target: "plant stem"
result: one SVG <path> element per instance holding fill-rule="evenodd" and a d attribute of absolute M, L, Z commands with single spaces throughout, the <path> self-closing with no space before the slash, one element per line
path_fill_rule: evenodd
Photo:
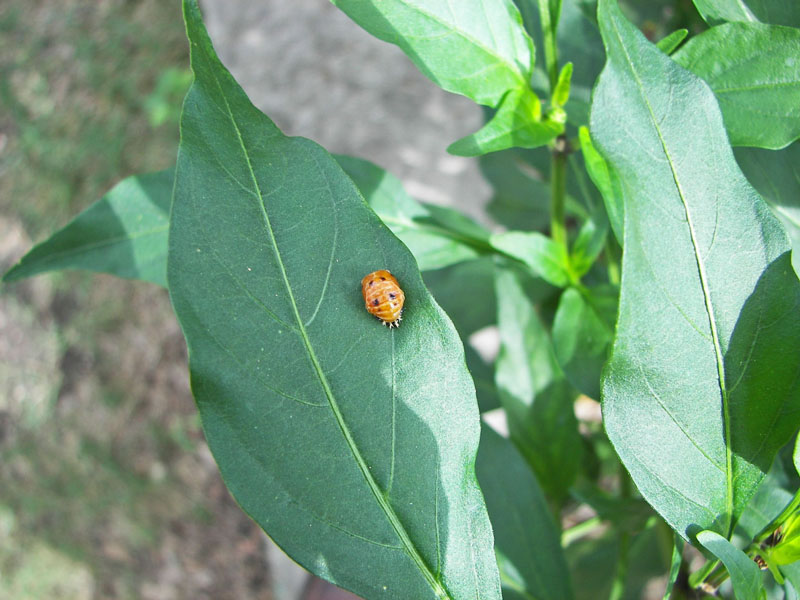
<path fill-rule="evenodd" d="M 689 576 L 689 584 L 691 588 L 697 588 L 719 565 L 721 562 L 717 559 L 708 562 L 700 569 Z"/>
<path fill-rule="evenodd" d="M 604 523 L 599 516 L 594 516 L 586 520 L 563 531 L 561 537 L 561 545 L 565 548 L 578 539 L 594 531 Z"/>
<path fill-rule="evenodd" d="M 566 189 L 566 168 L 567 162 L 566 139 L 562 136 L 557 139 L 552 152 L 551 169 L 551 237 L 555 242 L 563 247 L 566 255 L 568 256 L 568 250 L 565 211 Z"/>
<path fill-rule="evenodd" d="M 540 0 L 539 3 L 541 28 L 542 30 L 546 69 L 548 74 L 550 86 L 550 93 L 552 94 L 558 79 L 558 60 L 556 34 L 556 25 L 550 12 L 550 4 L 548 0 Z"/>

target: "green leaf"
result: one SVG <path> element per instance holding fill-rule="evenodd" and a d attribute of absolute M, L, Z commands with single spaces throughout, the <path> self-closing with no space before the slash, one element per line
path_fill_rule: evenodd
<path fill-rule="evenodd" d="M 757 18 L 748 7 L 743 0 L 693 0 L 696 8 L 706 22 L 710 25 L 716 25 L 728 21 L 758 22 Z"/>
<path fill-rule="evenodd" d="M 485 257 L 480 259 L 461 263 L 435 271 L 429 271 L 424 274 L 424 281 L 436 300 L 452 320 L 465 346 L 466 363 L 475 384 L 480 411 L 484 412 L 500 407 L 494 380 L 494 371 L 493 364 L 487 364 L 475 350 L 467 343 L 470 336 L 477 331 L 496 322 L 496 305 L 494 289 L 494 267 L 492 258 Z"/>
<path fill-rule="evenodd" d="M 139 279 L 166 286 L 166 266 L 167 238 L 174 169 L 130 177 L 120 182 L 103 197 L 78 215 L 67 225 L 33 248 L 11 269 L 2 277 L 4 282 L 14 281 L 49 271 L 68 269 L 81 269 L 112 274 L 124 278 Z"/>
<path fill-rule="evenodd" d="M 569 99 L 571 79 L 573 71 L 573 63 L 567 62 L 560 71 L 556 86 L 553 92 L 551 100 L 552 104 L 560 107 L 565 105 Z"/>
<path fill-rule="evenodd" d="M 482 429 L 476 469 L 494 530 L 496 553 L 500 570 L 504 600 L 529 600 L 533 598 L 544 600 L 568 600 L 573 597 L 567 566 L 561 546 L 558 529 L 537 481 L 530 469 L 513 445 L 484 424 Z"/>
<path fill-rule="evenodd" d="M 616 337 L 602 385 L 604 423 L 609 437 L 646 500 L 686 539 L 697 526 L 727 534 L 768 470 L 776 452 L 800 426 L 800 414 L 790 408 L 797 401 L 800 358 L 800 284 L 791 268 L 788 242 L 777 219 L 740 173 L 728 144 L 716 100 L 708 87 L 656 49 L 624 18 L 613 0 L 600 0 L 599 19 L 609 60 L 595 91 L 591 127 L 596 145 L 620 177 L 625 213 L 621 296 Z"/>
<path fill-rule="evenodd" d="M 192 387 L 209 445 L 235 500 L 292 558 L 312 572 L 367 599 L 398 597 L 437 599 L 501 598 L 490 525 L 473 470 L 479 435 L 478 410 L 457 331 L 427 292 L 411 254 L 371 211 L 352 182 L 330 155 L 308 139 L 286 137 L 250 101 L 216 56 L 194 0 L 185 0 L 184 9 L 195 80 L 184 103 L 169 244 L 168 279 L 172 302 L 187 341 Z M 405 290 L 406 310 L 401 328 L 388 331 L 365 311 L 359 288 L 361 276 L 380 267 L 392 270 Z"/>
<path fill-rule="evenodd" d="M 532 230 L 542 230 L 549 226 L 550 220 L 549 211 L 550 185 L 541 179 L 541 172 L 531 167 L 524 157 L 529 152 L 514 149 L 480 156 L 479 163 L 482 174 L 493 187 L 494 193 L 487 208 L 490 215 L 499 223 L 509 228 Z"/>
<path fill-rule="evenodd" d="M 582 225 L 572 247 L 570 262 L 571 268 L 576 277 L 581 277 L 589 271 L 606 245 L 609 226 L 608 218 L 603 207 L 598 207 Z"/>
<path fill-rule="evenodd" d="M 669 34 L 660 40 L 656 45 L 661 51 L 668 55 L 673 53 L 677 47 L 681 44 L 688 34 L 688 29 L 679 29 Z"/>
<path fill-rule="evenodd" d="M 611 170 L 608 164 L 592 143 L 588 128 L 582 126 L 579 130 L 580 144 L 586 170 L 595 186 L 601 193 L 605 206 L 608 219 L 618 241 L 622 243 L 624 236 L 624 212 L 622 200 L 622 192 L 618 178 Z"/>
<path fill-rule="evenodd" d="M 750 148 L 736 148 L 735 156 L 742 170 L 750 182 L 767 202 L 784 227 L 792 242 L 793 248 L 792 260 L 796 273 L 800 274 L 800 141 L 780 151 L 773 151 Z"/>
<path fill-rule="evenodd" d="M 796 439 L 793 454 L 793 463 L 798 474 L 800 474 L 800 435 L 798 435 Z"/>
<path fill-rule="evenodd" d="M 518 276 L 508 269 L 497 269 L 495 282 L 498 305 L 498 326 L 500 330 L 501 346 L 496 363 L 496 380 L 502 406 L 506 410 L 511 437 L 533 468 L 542 487 L 559 503 L 578 473 L 582 452 L 582 446 L 573 409 L 573 403 L 576 393 L 566 382 L 557 364 L 549 337 L 525 292 Z"/>
<path fill-rule="evenodd" d="M 675 583 L 679 574 L 682 561 L 682 553 L 684 545 L 683 539 L 676 533 L 674 535 L 674 539 L 669 570 L 667 578 L 667 583 L 663 597 L 663 600 L 670 600 Z"/>
<path fill-rule="evenodd" d="M 735 21 L 748 22 L 761 21 L 767 23 L 791 26 L 800 26 L 800 4 L 793 0 L 742 0 L 694 0 L 695 5 L 708 23 L 714 25 L 726 21 Z"/>
<path fill-rule="evenodd" d="M 479 160 L 482 172 L 494 189 L 495 193 L 488 207 L 488 212 L 498 221 L 510 229 L 546 230 L 550 223 L 550 172 L 551 152 L 549 148 L 540 147 L 535 149 L 513 149 L 482 156 Z M 567 215 L 582 221 L 588 219 L 590 214 L 602 201 L 588 177 L 580 153 L 570 153 L 567 160 L 568 167 L 566 209 Z"/>
<path fill-rule="evenodd" d="M 486 125 L 478 131 L 455 142 L 448 147 L 448 153 L 463 156 L 477 156 L 514 147 L 533 148 L 546 145 L 564 131 L 563 123 L 548 119 L 541 120 L 541 107 L 538 97 L 528 88 L 510 91 L 502 101 L 496 113 Z"/>
<path fill-rule="evenodd" d="M 800 136 L 800 30 L 788 27 L 765 25 L 757 23 L 729 23 L 711 29 L 693 38 L 673 55 L 674 60 L 706 81 L 717 96 L 731 143 L 735 146 L 753 146 L 774 149 L 783 148 Z"/>
<path fill-rule="evenodd" d="M 734 546 L 726 539 L 714 531 L 705 530 L 698 533 L 697 538 L 698 542 L 715 556 L 720 559 L 728 571 L 733 585 L 735 595 L 738 600 L 755 600 L 766 597 L 759 568 L 746 554 Z"/>
<path fill-rule="evenodd" d="M 609 346 L 613 340 L 618 298 L 618 290 L 611 285 L 597 288 L 579 290 L 574 288 L 567 289 L 561 296 L 553 324 L 552 336 L 555 354 L 561 367 L 570 383 L 581 392 L 594 399 L 600 399 L 600 382 L 601 372 L 607 358 Z"/>
<path fill-rule="evenodd" d="M 736 526 L 735 532 L 743 539 L 752 540 L 779 515 L 788 506 L 792 499 L 795 483 L 788 477 L 783 463 L 780 459 L 776 459 L 764 480 L 742 514 Z"/>
<path fill-rule="evenodd" d="M 539 276 L 556 287 L 565 287 L 571 280 L 568 268 L 568 260 L 564 248 L 545 235 L 537 232 L 528 232 L 513 231 L 504 233 L 494 234 L 490 237 L 490 244 L 498 250 L 521 261 L 527 265 L 535 275 Z"/>
<path fill-rule="evenodd" d="M 509 90 L 522 90 L 528 88 L 534 61 L 533 44 L 524 29 L 520 15 L 512 0 L 460 0 L 456 11 L 448 0 L 332 0 L 333 3 L 364 29 L 377 38 L 399 46 L 423 73 L 445 90 L 467 96 L 480 104 L 496 107 Z"/>
<path fill-rule="evenodd" d="M 773 24 L 800 27 L 800 3 L 795 1 L 779 0 L 747 0 L 747 4 L 753 14 L 754 14 L 763 22 Z"/>
<path fill-rule="evenodd" d="M 336 159 L 358 187 L 370 206 L 387 226 L 406 244 L 415 256 L 420 270 L 434 270 L 477 257 L 492 250 L 488 243 L 489 233 L 478 224 L 452 209 L 425 205 L 408 196 L 398 178 L 368 161 L 353 157 L 338 155 Z"/>

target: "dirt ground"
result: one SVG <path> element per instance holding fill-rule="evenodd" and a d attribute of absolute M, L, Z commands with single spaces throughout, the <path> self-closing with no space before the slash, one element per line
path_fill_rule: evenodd
<path fill-rule="evenodd" d="M 204 441 L 188 386 L 185 347 L 165 291 L 151 285 L 80 273 L 58 273 L 0 288 L 0 600 L 96 598 L 294 600 L 306 585 L 305 574 L 279 553 L 228 496 Z M 177 145 L 177 112 L 187 81 L 187 53 L 177 3 L 113 0 L 95 1 L 11 0 L 0 5 L 0 271 L 5 271 L 28 249 L 126 175 L 169 167 Z M 425 79 L 397 49 L 371 38 L 325 0 L 205 0 L 201 4 L 219 54 L 253 99 L 287 133 L 313 138 L 331 151 L 367 157 L 401 177 L 410 193 L 429 202 L 455 205 L 483 220 L 482 206 L 490 194 L 473 161 L 446 155 L 447 144 L 479 127 L 481 110 L 465 99 L 446 94 Z M 333 598 L 331 591 L 311 582 L 305 592 L 308 598 Z"/>

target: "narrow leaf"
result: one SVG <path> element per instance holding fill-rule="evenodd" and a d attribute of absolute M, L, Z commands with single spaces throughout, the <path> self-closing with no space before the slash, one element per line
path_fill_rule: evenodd
<path fill-rule="evenodd" d="M 583 277 L 592 267 L 605 246 L 609 227 L 607 215 L 603 207 L 598 207 L 582 225 L 573 244 L 571 253 L 570 266 L 576 277 Z"/>
<path fill-rule="evenodd" d="M 772 151 L 750 148 L 736 148 L 735 155 L 738 163 L 750 182 L 767 202 L 784 227 L 792 242 L 793 250 L 792 260 L 796 273 L 800 274 L 800 141 L 780 151 Z"/>
<path fill-rule="evenodd" d="M 783 148 L 800 136 L 800 29 L 754 23 L 729 23 L 711 29 L 689 40 L 673 57 L 676 62 L 704 79 L 711 87 L 717 97 L 732 146 L 752 146 L 775 149 Z"/>
<path fill-rule="evenodd" d="M 495 549 L 500 570 L 504 600 L 569 600 L 573 597 L 567 566 L 561 546 L 558 529 L 538 483 L 530 469 L 512 443 L 484 425 L 475 469 L 486 501 L 495 536 Z"/>
<path fill-rule="evenodd" d="M 390 229 L 413 253 L 421 270 L 434 270 L 477 257 L 492 250 L 488 243 L 489 233 L 476 223 L 452 209 L 434 206 L 427 206 L 413 199 L 405 192 L 399 179 L 377 166 L 363 159 L 340 155 L 335 158 L 358 187 L 370 206 Z"/>
<path fill-rule="evenodd" d="M 500 330 L 501 348 L 496 363 L 496 380 L 502 406 L 506 410 L 511 437 L 533 468 L 542 487 L 559 503 L 578 473 L 582 451 L 582 445 L 573 409 L 573 402 L 576 394 L 566 381 L 557 364 L 549 337 L 525 292 L 517 275 L 508 269 L 497 269 L 495 282 L 498 305 L 498 326 Z"/>
<path fill-rule="evenodd" d="M 622 199 L 622 193 L 618 179 L 602 156 L 593 145 L 589 132 L 586 127 L 580 127 L 579 132 L 580 144 L 586 170 L 594 184 L 601 193 L 605 205 L 607 218 L 618 241 L 622 243 L 623 239 L 624 213 Z"/>
<path fill-rule="evenodd" d="M 286 137 L 253 105 L 216 56 L 194 0 L 183 1 L 195 80 L 184 103 L 169 244 L 168 277 L 172 301 L 188 344 L 192 385 L 206 436 L 225 481 L 238 503 L 293 559 L 316 574 L 365 598 L 499 599 L 500 593 L 490 525 L 473 470 L 479 435 L 478 411 L 461 344 L 451 323 L 427 293 L 412 256 L 371 211 L 352 182 L 330 155 L 308 139 Z M 406 292 L 406 308 L 401 328 L 388 331 L 365 311 L 359 288 L 362 275 L 379 268 L 390 268 Z"/>
<path fill-rule="evenodd" d="M 797 400 L 800 358 L 800 285 L 790 266 L 789 243 L 778 221 L 739 171 L 727 141 L 716 99 L 706 85 L 660 52 L 624 18 L 613 0 L 599 0 L 599 20 L 609 60 L 595 91 L 591 125 L 595 142 L 620 179 L 625 211 L 623 271 L 616 339 L 602 382 L 605 429 L 644 497 L 686 539 L 695 527 L 728 533 L 769 468 L 776 453 L 800 426 L 800 414 L 792 408 Z"/>
<path fill-rule="evenodd" d="M 549 237 L 537 232 L 525 232 L 513 231 L 504 233 L 494 234 L 490 238 L 491 245 L 498 250 L 521 261 L 527 265 L 534 274 L 541 277 L 553 285 L 559 287 L 564 287 L 571 281 L 567 266 L 568 262 L 563 246 L 554 242 Z"/>
<path fill-rule="evenodd" d="M 677 47 L 681 44 L 688 34 L 688 29 L 679 29 L 669 34 L 657 42 L 656 46 L 663 52 L 668 55 L 673 53 Z"/>
<path fill-rule="evenodd" d="M 449 153 L 462 156 L 476 156 L 515 147 L 524 148 L 533 148 L 545 145 L 563 132 L 563 123 L 548 119 L 542 120 L 539 98 L 529 89 L 523 88 L 509 92 L 503 100 L 493 118 L 480 130 L 453 143 L 447 149 Z"/>
<path fill-rule="evenodd" d="M 600 288 L 579 290 L 574 288 L 567 289 L 560 298 L 553 324 L 553 343 L 556 357 L 567 378 L 574 387 L 591 398 L 600 400 L 600 382 L 601 372 L 607 358 L 609 346 L 613 340 L 618 298 L 618 291 L 611 286 Z"/>
<path fill-rule="evenodd" d="M 467 96 L 480 104 L 496 107 L 507 91 L 527 89 L 534 61 L 533 43 L 524 30 L 521 17 L 512 0 L 460 0 L 456 11 L 448 0 L 332 0 L 333 3 L 364 29 L 377 38 L 399 46 L 423 73 L 445 90 Z"/>
<path fill-rule="evenodd" d="M 674 540 L 671 557 L 665 592 L 663 596 L 663 600 L 670 600 L 675 583 L 679 574 L 682 561 L 682 553 L 684 545 L 684 540 L 676 533 L 674 536 Z"/>
<path fill-rule="evenodd" d="M 726 539 L 714 531 L 705 530 L 697 533 L 697 539 L 705 548 L 722 561 L 729 573 L 734 590 L 735 595 L 738 600 L 755 600 L 766 597 L 759 568 L 746 554 L 734 546 Z"/>
<path fill-rule="evenodd" d="M 119 277 L 143 280 L 166 286 L 166 261 L 170 206 L 174 175 L 173 168 L 160 172 L 130 177 L 120 182 L 103 197 L 78 215 L 67 225 L 33 248 L 11 269 L 3 276 L 3 281 L 10 282 L 46 272 L 67 269 L 81 269 L 112 274 Z"/>
<path fill-rule="evenodd" d="M 564 106 L 569 100 L 571 79 L 573 71 L 573 63 L 569 62 L 562 67 L 559 75 L 556 86 L 553 92 L 551 100 L 552 104 L 556 106 Z"/>

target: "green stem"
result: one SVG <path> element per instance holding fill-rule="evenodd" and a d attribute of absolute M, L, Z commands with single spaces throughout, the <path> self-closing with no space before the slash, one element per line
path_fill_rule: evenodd
<path fill-rule="evenodd" d="M 604 523 L 599 516 L 594 516 L 578 524 L 564 530 L 561 536 L 561 545 L 565 548 L 578 539 L 594 531 Z"/>
<path fill-rule="evenodd" d="M 616 571 L 609 596 L 609 600 L 620 600 L 623 596 L 624 592 L 629 560 L 630 540 L 630 534 L 623 530 L 619 535 L 619 549 L 616 567 Z M 620 471 L 620 498 L 626 499 L 631 497 L 631 481 L 626 471 L 621 466 Z"/>
<path fill-rule="evenodd" d="M 552 94 L 558 79 L 558 60 L 556 34 L 556 24 L 553 20 L 550 10 L 550 4 L 548 0 L 540 0 L 539 3 L 541 28 L 542 30 L 546 69 L 549 77 L 550 89 L 550 93 Z"/>
<path fill-rule="evenodd" d="M 565 149 L 565 140 L 559 136 L 553 149 L 551 163 L 551 237 L 553 241 L 562 246 L 568 257 L 568 251 L 565 211 L 566 193 L 566 177 L 567 155 Z"/>
<path fill-rule="evenodd" d="M 720 560 L 713 560 L 708 562 L 700 569 L 689 576 L 689 584 L 691 588 L 697 588 L 720 564 Z"/>

